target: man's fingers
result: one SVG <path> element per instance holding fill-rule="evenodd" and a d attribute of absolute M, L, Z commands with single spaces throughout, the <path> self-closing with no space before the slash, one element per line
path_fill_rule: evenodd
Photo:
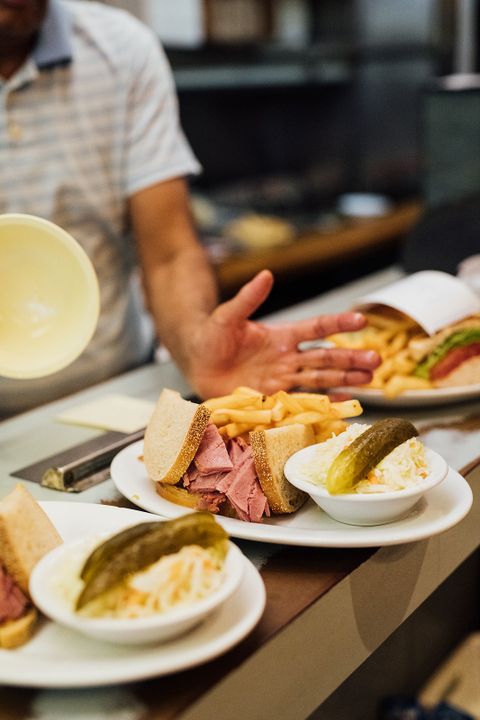
<path fill-rule="evenodd" d="M 344 370 L 352 369 L 369 370 L 373 370 L 379 366 L 381 362 L 381 358 L 379 354 L 372 350 L 352 350 L 341 348 L 320 348 L 318 349 L 302 352 L 297 355 L 299 365 L 305 368 L 334 368 Z"/>
<path fill-rule="evenodd" d="M 216 321 L 222 324 L 234 324 L 247 319 L 254 313 L 267 298 L 273 285 L 273 276 L 271 272 L 267 270 L 261 270 L 251 281 L 244 285 L 232 299 L 218 306 L 214 313 Z"/>
<path fill-rule="evenodd" d="M 355 386 L 367 384 L 372 380 L 372 373 L 366 370 L 314 369 L 304 369 L 294 374 L 290 377 L 291 387 L 299 387 L 316 390 L 326 388 L 334 387 Z"/>
<path fill-rule="evenodd" d="M 348 392 L 335 392 L 335 390 L 330 390 L 327 394 L 331 402 L 341 402 L 352 399 L 353 397 L 352 393 Z"/>
<path fill-rule="evenodd" d="M 366 321 L 363 315 L 357 312 L 348 312 L 334 315 L 326 315 L 313 318 L 295 323 L 292 327 L 296 344 L 298 344 L 304 341 L 313 340 L 342 332 L 353 332 L 361 329 L 366 326 Z"/>

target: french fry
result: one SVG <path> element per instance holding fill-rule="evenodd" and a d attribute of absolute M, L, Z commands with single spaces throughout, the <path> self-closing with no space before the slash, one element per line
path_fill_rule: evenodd
<path fill-rule="evenodd" d="M 396 374 L 405 375 L 410 375 L 416 367 L 416 363 L 413 359 L 408 357 L 408 349 L 404 349 L 404 350 L 398 353 L 393 359 L 393 366 Z"/>
<path fill-rule="evenodd" d="M 413 319 L 393 309 L 378 306 L 365 311 L 364 315 L 368 323 L 366 327 L 354 333 L 344 333 L 331 336 L 327 339 L 339 347 L 357 349 L 372 349 L 377 351 L 382 359 L 381 365 L 374 371 L 372 381 L 367 387 L 380 390 L 388 397 L 395 397 L 409 389 L 432 389 L 432 383 L 412 375 L 418 363 L 415 358 L 410 355 L 410 344 L 413 339 L 425 337 L 425 333 Z"/>
<path fill-rule="evenodd" d="M 294 396 L 289 394 L 284 391 L 278 391 L 275 395 L 276 400 L 283 404 L 286 409 L 291 413 L 296 414 L 301 413 L 303 410 L 302 406 L 299 401 L 295 400 Z"/>
<path fill-rule="evenodd" d="M 248 424 L 233 423 L 229 423 L 219 428 L 220 434 L 226 437 L 231 438 L 237 437 L 247 432 L 253 428 Z"/>
<path fill-rule="evenodd" d="M 305 410 L 311 410 L 322 413 L 328 413 L 330 404 L 329 396 L 325 395 L 310 393 L 297 393 L 295 392 L 290 395 L 297 401 L 298 401 Z"/>
<path fill-rule="evenodd" d="M 233 394 L 216 398 L 205 401 L 205 405 L 212 411 L 216 411 L 222 408 L 228 408 L 232 409 L 249 407 L 252 402 L 252 398 L 256 400 L 258 397 L 261 401 L 262 396 L 241 394 Z"/>
<path fill-rule="evenodd" d="M 363 411 L 359 401 L 354 399 L 331 403 L 331 408 L 335 413 L 338 418 L 353 417 L 360 415 Z"/>
<path fill-rule="evenodd" d="M 277 423 L 277 426 L 284 426 L 294 424 L 299 424 L 308 425 L 313 424 L 322 420 L 322 414 L 318 412 L 312 411 L 307 411 L 305 412 L 291 415 Z"/>
<path fill-rule="evenodd" d="M 401 331 L 396 334 L 394 334 L 388 348 L 389 354 L 391 356 L 393 356 L 399 352 L 405 346 L 407 339 L 407 335 L 405 331 Z"/>
<path fill-rule="evenodd" d="M 265 409 L 273 410 L 276 403 L 275 397 L 273 396 L 264 395 L 260 398 L 257 398 L 256 402 L 256 406 L 259 409 Z"/>
<path fill-rule="evenodd" d="M 276 400 L 271 412 L 272 420 L 275 423 L 280 421 L 284 418 L 288 411 L 286 407 L 280 400 Z"/>
<path fill-rule="evenodd" d="M 225 408 L 218 411 L 228 416 L 232 422 L 245 423 L 253 425 L 260 424 L 271 424 L 271 410 L 240 409 L 229 409 Z"/>
<path fill-rule="evenodd" d="M 408 376 L 398 375 L 393 375 L 385 386 L 384 391 L 386 397 L 393 398 L 401 394 L 406 390 L 423 389 L 430 389 L 432 384 L 428 381 L 412 375 Z"/>
<path fill-rule="evenodd" d="M 392 358 L 386 358 L 382 363 L 376 370 L 374 374 L 375 378 L 385 383 L 394 373 L 393 362 Z"/>
<path fill-rule="evenodd" d="M 315 436 L 316 442 L 322 442 L 328 439 L 334 435 L 338 435 L 347 428 L 347 424 L 344 420 L 338 419 L 336 420 L 327 420 L 320 423 L 316 423 L 312 426 Z"/>
<path fill-rule="evenodd" d="M 358 400 L 349 400 L 332 404 L 328 396 L 315 393 L 300 392 L 290 394 L 284 391 L 279 391 L 271 395 L 263 395 L 247 387 L 236 388 L 230 395 L 210 399 L 206 404 L 212 411 L 211 418 L 224 438 L 233 438 L 242 435 L 246 437 L 250 431 L 301 423 L 312 427 L 316 438 L 327 438 L 344 430 L 347 425 L 343 418 L 356 416 L 363 411 Z"/>
<path fill-rule="evenodd" d="M 379 390 L 383 389 L 384 385 L 384 384 L 381 378 L 377 378 L 375 372 L 374 372 L 372 380 L 367 387 L 370 388 L 375 389 L 379 389 Z"/>
<path fill-rule="evenodd" d="M 234 389 L 233 394 L 235 395 L 259 396 L 262 396 L 262 393 L 247 386 L 240 386 Z"/>
<path fill-rule="evenodd" d="M 416 326 L 415 321 L 408 316 L 396 311 L 383 309 L 382 311 L 367 311 L 364 314 L 369 324 L 375 327 L 383 329 L 388 329 L 393 327 L 395 331 L 407 329 Z"/>
<path fill-rule="evenodd" d="M 224 410 L 217 410 L 212 413 L 209 420 L 218 426 L 222 426 L 228 424 L 230 421 L 230 417 L 229 413 Z"/>

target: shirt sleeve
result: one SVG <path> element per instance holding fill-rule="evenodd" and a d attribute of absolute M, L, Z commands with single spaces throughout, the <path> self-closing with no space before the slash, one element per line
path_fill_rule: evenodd
<path fill-rule="evenodd" d="M 201 169 L 180 127 L 177 98 L 171 70 L 166 57 L 156 37 L 146 29 L 141 34 L 139 45 L 136 49 L 128 99 L 126 134 L 126 151 L 124 171 L 124 189 L 127 196 L 161 181 L 183 176 L 200 173 Z"/>

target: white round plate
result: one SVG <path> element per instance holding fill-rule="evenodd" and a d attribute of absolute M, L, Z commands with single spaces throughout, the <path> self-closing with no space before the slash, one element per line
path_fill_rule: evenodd
<path fill-rule="evenodd" d="M 467 481 L 450 467 L 448 475 L 438 486 L 427 492 L 409 513 L 401 519 L 386 525 L 367 527 L 345 525 L 332 519 L 310 500 L 298 511 L 292 514 L 265 519 L 262 523 L 252 523 L 220 516 L 215 516 L 231 536 L 256 541 L 291 545 L 321 547 L 373 547 L 399 544 L 420 540 L 442 532 L 457 524 L 468 512 L 472 504 L 472 492 Z M 167 518 L 177 517 L 191 511 L 161 497 L 156 493 L 154 483 L 148 478 L 144 464 L 139 458 L 143 452 L 143 440 L 124 448 L 114 459 L 111 468 L 111 477 L 122 495 L 143 509 Z"/>
<path fill-rule="evenodd" d="M 16 650 L 0 650 L 0 684 L 49 688 L 64 688 L 98 686 L 127 682 L 165 675 L 195 666 L 214 658 L 238 644 L 255 626 L 263 613 L 266 596 L 263 581 L 251 562 L 245 559 L 245 572 L 238 591 L 198 627 L 177 639 L 158 645 L 117 646 L 88 638 L 58 624 L 44 620 L 31 640 Z M 144 512 L 129 509 L 75 502 L 42 502 L 41 505 L 66 541 L 84 537 L 87 529 L 89 534 L 104 531 L 113 532 L 146 519 Z"/>
<path fill-rule="evenodd" d="M 438 388 L 419 390 L 409 390 L 394 398 L 389 398 L 384 395 L 383 391 L 377 389 L 365 387 L 350 387 L 340 388 L 339 391 L 348 393 L 366 405 L 371 405 L 387 407 L 417 407 L 448 404 L 480 398 L 480 384 L 473 384 L 468 386 L 453 387 L 447 388 Z"/>

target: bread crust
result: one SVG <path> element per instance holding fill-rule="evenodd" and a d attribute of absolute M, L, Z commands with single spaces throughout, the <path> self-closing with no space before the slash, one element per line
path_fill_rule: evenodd
<path fill-rule="evenodd" d="M 285 477 L 283 470 L 284 464 L 293 453 L 315 442 L 312 427 L 302 425 L 291 425 L 289 426 L 253 431 L 249 435 L 257 475 L 262 489 L 268 501 L 271 511 L 276 514 L 286 514 L 294 512 L 300 508 L 308 498 L 307 494 L 291 485 Z"/>
<path fill-rule="evenodd" d="M 197 509 L 198 499 L 194 494 L 188 492 L 188 490 L 174 485 L 157 482 L 155 483 L 156 491 L 160 496 L 169 501 L 193 509 Z"/>
<path fill-rule="evenodd" d="M 194 493 L 190 493 L 187 489 L 173 485 L 159 483 L 155 483 L 156 491 L 160 496 L 169 501 L 192 509 L 201 510 L 205 508 L 199 507 L 200 496 Z M 219 514 L 225 517 L 235 518 L 238 519 L 235 510 L 227 500 L 223 505 Z"/>
<path fill-rule="evenodd" d="M 434 386 L 444 388 L 466 386 L 480 383 L 480 356 L 475 356 L 466 360 L 456 367 L 446 376 L 434 381 Z"/>
<path fill-rule="evenodd" d="M 456 332 L 469 329 L 476 329 L 480 328 L 480 315 L 475 315 L 471 317 L 447 327 L 443 328 L 433 335 L 425 337 L 415 337 L 410 340 L 408 346 L 411 357 L 418 363 L 424 359 L 434 351 L 436 347 L 440 345 L 452 335 Z"/>
<path fill-rule="evenodd" d="M 165 389 L 160 396 L 146 430 L 144 444 L 144 460 L 148 475 L 155 482 L 173 485 L 179 482 L 194 458 L 210 418 L 211 412 L 204 404 L 193 403 L 182 398 L 179 393 Z"/>
<path fill-rule="evenodd" d="M 21 617 L 15 620 L 8 621 L 0 624 L 0 648 L 9 649 L 13 649 L 22 645 L 29 640 L 33 633 L 37 617 L 37 612 L 34 607 L 30 607 Z"/>
<path fill-rule="evenodd" d="M 31 572 L 39 560 L 48 552 L 62 543 L 61 537 L 45 512 L 30 493 L 19 483 L 0 503 L 0 562 L 10 576 L 27 597 L 30 597 L 28 584 Z M 32 636 L 37 618 L 37 611 L 31 604 L 19 618 L 0 623 L 0 647 L 10 649 L 22 645 Z"/>
<path fill-rule="evenodd" d="M 29 597 L 29 578 L 34 566 L 45 554 L 62 543 L 62 539 L 47 515 L 33 497 L 22 485 L 18 484 L 13 491 L 3 498 L 0 504 L 0 535 L 1 563 L 23 592 Z"/>

